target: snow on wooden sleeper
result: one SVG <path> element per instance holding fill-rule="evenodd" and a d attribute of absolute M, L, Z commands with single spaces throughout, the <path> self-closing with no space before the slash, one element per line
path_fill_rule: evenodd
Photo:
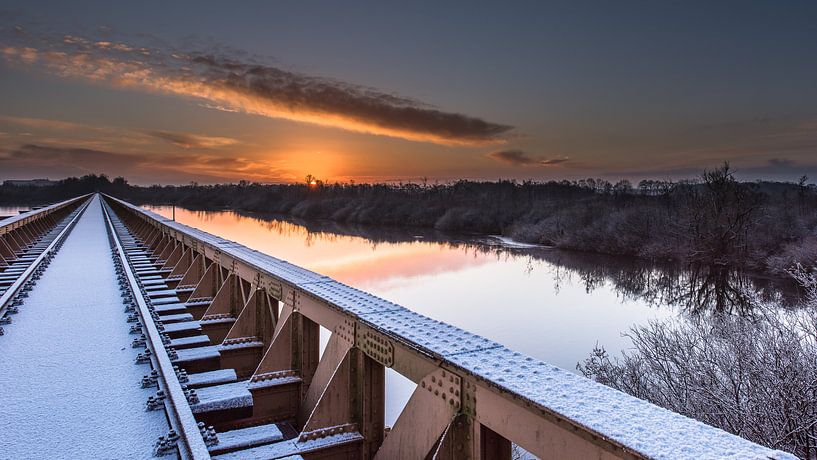
<path fill-rule="evenodd" d="M 154 299 L 150 299 L 150 303 L 155 306 L 160 305 L 167 304 L 180 303 L 180 299 L 175 296 L 171 296 L 173 297 L 163 297 Z"/>
<path fill-rule="evenodd" d="M 198 360 L 217 358 L 220 358 L 219 345 L 210 345 L 212 346 L 197 347 L 177 350 L 177 354 L 178 358 L 174 362 L 184 362 Z"/>
<path fill-rule="evenodd" d="M 306 453 L 330 446 L 336 445 L 340 445 L 362 441 L 363 437 L 358 432 L 347 432 L 320 438 L 301 442 L 293 440 L 282 441 L 277 443 L 265 445 L 241 451 L 215 456 L 212 459 L 227 460 L 244 460 L 248 458 L 276 458 L 280 460 L 300 457 L 299 453 Z"/>
<path fill-rule="evenodd" d="M 155 287 L 157 289 L 150 289 L 146 288 L 146 291 L 148 291 L 148 296 L 152 298 L 157 297 L 168 297 L 177 295 L 175 289 L 162 289 L 160 285 Z"/>
<path fill-rule="evenodd" d="M 164 323 L 169 323 L 187 321 L 191 321 L 194 319 L 192 315 L 188 313 L 180 313 L 178 314 L 172 314 L 162 315 L 158 318 Z"/>
<path fill-rule="evenodd" d="M 195 335 L 193 336 L 171 339 L 168 346 L 173 348 L 198 345 L 196 346 L 207 346 L 210 342 L 208 336 L 204 335 Z"/>
<path fill-rule="evenodd" d="M 268 444 L 280 441 L 284 439 L 283 434 L 276 424 L 268 424 L 253 427 L 237 429 L 218 433 L 218 444 L 210 448 L 211 454 L 216 454 L 230 450 L 253 447 L 263 444 Z"/>
<path fill-rule="evenodd" d="M 195 330 L 199 330 L 201 327 L 199 321 L 185 321 L 187 322 L 171 323 L 164 326 L 163 332 L 168 333 L 173 332 L 177 332 Z"/>
<path fill-rule="evenodd" d="M 207 385 L 211 385 L 236 382 L 237 377 L 234 369 L 221 369 L 217 370 L 198 373 L 188 374 L 186 384 L 190 387 L 194 387 Z"/>
<path fill-rule="evenodd" d="M 199 402 L 190 406 L 194 413 L 209 412 L 219 410 L 247 407 L 252 406 L 253 400 L 246 381 L 241 381 L 219 385 L 200 388 L 196 390 Z"/>
<path fill-rule="evenodd" d="M 149 286 L 167 286 L 163 279 L 158 279 L 142 280 L 141 284 L 147 288 Z"/>
<path fill-rule="evenodd" d="M 155 307 L 155 311 L 160 314 L 167 312 L 174 311 L 185 310 L 187 303 L 171 303 L 167 304 L 160 305 Z"/>

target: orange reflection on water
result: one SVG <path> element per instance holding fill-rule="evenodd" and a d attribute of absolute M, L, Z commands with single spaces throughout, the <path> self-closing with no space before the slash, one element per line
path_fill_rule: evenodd
<path fill-rule="evenodd" d="M 456 271 L 483 264 L 489 260 L 484 254 L 477 254 L 473 257 L 468 257 L 465 249 L 461 250 L 452 250 L 435 243 L 414 242 L 410 243 L 393 244 L 373 254 L 371 252 L 344 259 L 339 259 L 316 265 L 312 269 L 349 284 L 361 287 L 382 286 L 396 287 L 402 284 L 400 280 Z"/>
<path fill-rule="evenodd" d="M 471 251 L 464 247 L 455 249 L 446 245 L 418 240 L 407 242 L 378 244 L 364 238 L 308 231 L 305 227 L 287 221 L 258 219 L 227 211 L 211 212 L 199 212 L 176 208 L 175 213 L 177 222 L 202 228 L 201 222 L 206 222 L 206 231 L 240 243 L 257 250 L 360 288 L 369 288 L 381 286 L 399 287 L 403 280 L 446 272 L 452 272 L 481 265 L 492 260 L 488 255 Z M 172 208 L 165 206 L 156 206 L 147 208 L 167 217 L 172 217 Z"/>

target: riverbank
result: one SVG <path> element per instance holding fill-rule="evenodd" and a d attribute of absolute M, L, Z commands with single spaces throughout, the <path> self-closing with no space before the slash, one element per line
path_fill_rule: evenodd
<path fill-rule="evenodd" d="M 194 210 L 235 210 L 373 226 L 409 227 L 508 238 L 518 242 L 602 254 L 633 256 L 646 259 L 738 268 L 780 275 L 795 264 L 812 265 L 817 258 L 817 187 L 803 183 L 741 182 L 735 179 L 728 166 L 704 173 L 698 181 L 643 181 L 635 188 L 626 180 L 613 184 L 604 180 L 533 182 L 500 181 L 494 182 L 461 181 L 449 184 L 280 184 L 270 185 L 242 182 L 237 184 L 133 187 L 120 177 L 110 182 L 106 177 L 93 176 L 63 181 L 47 190 L 19 190 L 14 187 L 0 187 L 0 203 L 25 196 L 24 204 L 38 197 L 54 199 L 61 194 L 76 195 L 88 189 L 100 190 L 139 204 L 172 204 Z"/>

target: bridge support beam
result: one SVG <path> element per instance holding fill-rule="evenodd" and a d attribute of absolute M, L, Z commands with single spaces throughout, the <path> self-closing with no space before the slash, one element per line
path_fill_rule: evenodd
<path fill-rule="evenodd" d="M 224 281 L 223 271 L 216 263 L 212 263 L 205 269 L 200 265 L 192 267 L 193 271 L 202 270 L 203 272 L 198 280 L 194 289 L 188 298 L 187 305 L 188 311 L 192 314 L 195 319 L 200 319 L 205 315 L 207 310 L 211 307 L 213 300 Z M 188 281 L 192 281 L 198 275 L 194 273 Z M 206 262 L 203 256 L 201 258 Z"/>
<path fill-rule="evenodd" d="M 213 286 L 219 286 L 206 310 L 201 317 L 201 324 L 203 332 L 210 337 L 211 343 L 216 344 L 221 344 L 228 334 L 244 305 L 246 300 L 242 286 L 242 280 L 233 274 L 229 274 L 220 284 L 216 284 L 224 275 L 218 265 L 214 263 L 210 267 L 199 285 L 191 297 L 198 298 L 202 294 L 212 292 Z"/>
<path fill-rule="evenodd" d="M 181 244 L 175 243 L 171 251 L 167 256 L 164 263 L 161 268 L 162 270 L 171 269 L 171 277 L 172 275 L 172 270 L 175 266 L 180 260 L 185 247 Z"/>
<path fill-rule="evenodd" d="M 257 368 L 266 350 L 271 342 L 278 313 L 277 300 L 271 298 L 265 290 L 256 288 L 252 292 L 243 308 L 224 339 L 220 350 L 222 367 L 234 368 L 237 375 L 241 378 L 250 376 Z"/>
<path fill-rule="evenodd" d="M 397 458 L 425 458 L 431 454 L 433 449 L 458 413 L 458 409 L 448 401 L 448 376 L 443 369 L 439 369 L 426 376 L 417 387 L 400 415 L 393 428 L 388 434 L 374 459 L 383 460 Z"/>

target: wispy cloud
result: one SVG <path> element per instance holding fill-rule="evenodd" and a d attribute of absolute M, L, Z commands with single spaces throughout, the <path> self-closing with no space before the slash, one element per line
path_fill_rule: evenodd
<path fill-rule="evenodd" d="M 228 56 L 143 47 L 108 39 L 104 41 L 69 35 L 55 39 L 18 30 L 12 36 L 4 37 L 0 47 L 0 56 L 9 62 L 25 66 L 37 66 L 59 76 L 85 79 L 117 87 L 138 89 L 195 98 L 208 107 L 334 127 L 352 131 L 448 145 L 481 145 L 502 143 L 513 127 L 458 113 L 443 111 L 416 100 L 360 85 L 290 71 L 244 58 L 241 53 Z"/>
<path fill-rule="evenodd" d="M 545 159 L 545 158 L 532 157 L 523 151 L 519 150 L 502 150 L 488 153 L 487 157 L 500 162 L 517 166 L 530 167 L 545 167 L 558 165 L 566 163 L 570 159 L 564 158 Z"/>
<path fill-rule="evenodd" d="M 238 140 L 232 138 L 200 135 L 188 133 L 165 131 L 152 131 L 145 133 L 156 138 L 167 141 L 176 146 L 187 149 L 193 148 L 206 149 L 218 148 L 238 144 Z"/>
<path fill-rule="evenodd" d="M 290 181 L 294 176 L 288 171 L 277 167 L 271 163 L 243 157 L 229 157 L 213 154 L 135 154 L 74 147 L 65 147 L 28 144 L 5 152 L 0 151 L 0 169 L 5 177 L 28 177 L 34 175 L 46 175 L 52 177 L 61 177 L 94 173 L 105 173 L 111 175 L 123 175 L 140 183 L 173 182 L 192 180 L 212 182 L 219 182 L 243 179 L 258 181 Z"/>
<path fill-rule="evenodd" d="M 120 146 L 136 146 L 143 148 L 146 144 L 156 140 L 169 143 L 174 146 L 186 149 L 215 149 L 243 144 L 237 139 L 221 136 L 211 136 L 185 132 L 161 130 L 142 131 L 134 129 L 120 128 L 108 126 L 94 125 L 43 118 L 35 118 L 0 115 L 0 126 L 7 124 L 31 129 L 41 132 L 52 134 L 52 138 L 41 135 L 37 137 L 40 143 L 59 144 L 75 146 L 84 144 L 91 145 L 106 145 L 111 140 L 116 140 Z M 74 139 L 53 137 L 54 132 L 67 132 L 74 135 Z M 95 136 L 90 139 L 83 139 L 76 136 L 82 132 L 89 132 Z"/>
<path fill-rule="evenodd" d="M 88 129 L 96 129 L 95 127 L 91 127 L 83 124 L 58 120 L 39 118 L 20 117 L 12 116 L 0 115 L 0 123 L 6 123 L 31 128 L 39 128 L 63 130 Z"/>

